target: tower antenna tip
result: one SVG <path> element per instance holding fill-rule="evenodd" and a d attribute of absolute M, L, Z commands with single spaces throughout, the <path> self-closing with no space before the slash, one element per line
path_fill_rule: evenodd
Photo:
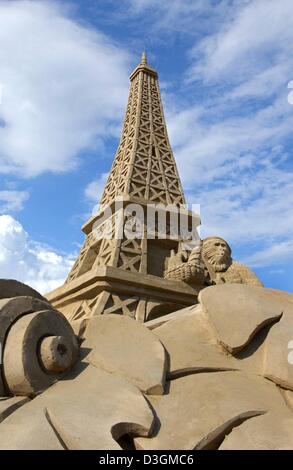
<path fill-rule="evenodd" d="M 147 56 L 145 50 L 142 54 L 141 61 L 141 65 L 147 65 Z"/>

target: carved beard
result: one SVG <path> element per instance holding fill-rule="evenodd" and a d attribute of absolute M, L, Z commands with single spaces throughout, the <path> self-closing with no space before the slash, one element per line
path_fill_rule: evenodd
<path fill-rule="evenodd" d="M 230 255 L 228 251 L 223 255 L 223 254 L 219 255 L 213 246 L 210 248 L 206 248 L 203 253 L 204 258 L 213 268 L 215 272 L 222 272 L 227 270 L 231 264 L 232 260 Z"/>

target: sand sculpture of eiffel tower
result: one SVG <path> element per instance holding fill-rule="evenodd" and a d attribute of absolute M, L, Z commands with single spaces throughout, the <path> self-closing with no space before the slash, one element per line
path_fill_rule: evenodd
<path fill-rule="evenodd" d="M 143 322 L 194 303 L 198 292 L 196 288 L 183 282 L 168 280 L 163 277 L 166 261 L 172 250 L 177 250 L 181 237 L 149 238 L 146 232 L 146 222 L 142 221 L 142 237 L 130 239 L 124 235 L 118 239 L 114 235 L 113 222 L 117 220 L 119 210 L 115 210 L 115 202 L 122 199 L 123 212 L 122 221 L 123 227 L 132 220 L 134 216 L 124 211 L 132 204 L 139 204 L 145 213 L 147 206 L 157 203 L 179 206 L 185 203 L 183 191 L 167 133 L 159 87 L 157 72 L 149 66 L 144 52 L 140 63 L 130 76 L 131 85 L 121 139 L 113 163 L 102 197 L 99 211 L 82 228 L 87 237 L 75 263 L 64 285 L 47 295 L 48 299 L 73 322 L 92 315 L 112 313 L 125 314 Z M 95 228 L 104 227 L 110 222 L 111 237 L 95 236 Z M 106 217 L 105 206 L 112 211 L 110 216 Z M 167 223 L 167 232 L 170 228 L 170 219 Z M 155 221 L 155 234 L 158 228 Z"/>

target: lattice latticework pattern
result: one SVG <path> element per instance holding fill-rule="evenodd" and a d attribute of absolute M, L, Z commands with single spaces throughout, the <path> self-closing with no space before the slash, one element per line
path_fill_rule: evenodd
<path fill-rule="evenodd" d="M 133 217 L 125 213 L 123 223 L 123 239 L 116 239 L 114 233 L 116 225 L 120 221 L 115 213 L 112 218 L 107 220 L 104 224 L 110 226 L 111 234 L 106 226 L 107 237 L 96 238 L 91 232 L 87 237 L 77 259 L 74 264 L 68 277 L 67 282 L 72 280 L 92 269 L 104 266 L 115 266 L 127 271 L 146 273 L 146 259 L 147 241 L 145 236 L 139 239 L 130 239 L 125 236 L 126 228 Z"/>
<path fill-rule="evenodd" d="M 101 201 L 101 205 L 109 203 L 117 196 L 126 195 L 142 198 L 150 202 L 160 202 L 170 204 L 183 204 L 185 201 L 176 165 L 168 138 L 156 72 L 147 66 L 140 65 L 132 76 L 130 91 L 121 140 L 112 167 Z"/>
<path fill-rule="evenodd" d="M 131 75 L 131 85 L 121 139 L 118 148 L 104 191 L 101 201 L 101 207 L 111 204 L 118 196 L 129 196 L 134 199 L 138 198 L 145 203 L 155 203 L 172 204 L 179 206 L 185 203 L 184 197 L 176 165 L 168 138 L 159 89 L 157 73 L 147 65 L 146 60 L 143 60 Z M 72 280 L 90 270 L 102 266 L 112 266 L 138 273 L 147 273 L 146 258 L 147 245 L 145 237 L 141 239 L 131 240 L 126 239 L 116 240 L 114 236 L 106 239 L 97 239 L 91 232 L 87 237 L 79 255 L 68 277 L 67 282 Z M 113 219 L 109 219 L 110 226 L 115 227 Z M 123 223 L 127 223 L 127 215 Z"/>

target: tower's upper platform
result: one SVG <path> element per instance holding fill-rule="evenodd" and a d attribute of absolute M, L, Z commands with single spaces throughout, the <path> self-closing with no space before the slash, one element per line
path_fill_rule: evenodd
<path fill-rule="evenodd" d="M 158 75 L 156 71 L 148 65 L 147 61 L 147 57 L 145 52 L 143 52 L 142 55 L 140 64 L 135 68 L 130 76 L 130 80 L 133 80 L 140 71 L 141 71 L 155 77 L 156 78 L 158 78 Z"/>

